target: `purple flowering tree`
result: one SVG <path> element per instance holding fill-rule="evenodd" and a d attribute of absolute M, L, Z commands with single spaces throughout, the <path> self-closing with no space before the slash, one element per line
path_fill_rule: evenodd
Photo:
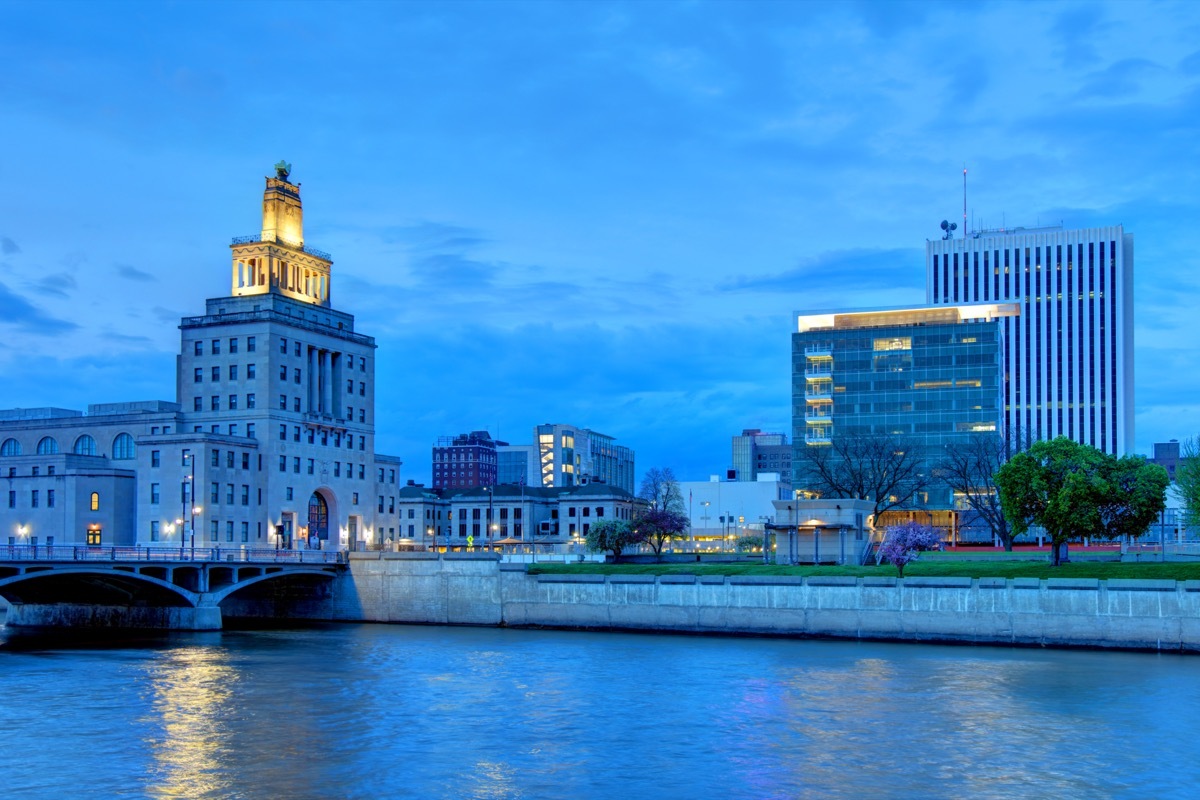
<path fill-rule="evenodd" d="M 916 560 L 922 551 L 941 549 L 942 544 L 940 534 L 928 525 L 910 521 L 887 528 L 884 541 L 880 547 L 880 556 L 897 567 L 899 577 L 903 578 L 904 567 L 910 562 Z"/>

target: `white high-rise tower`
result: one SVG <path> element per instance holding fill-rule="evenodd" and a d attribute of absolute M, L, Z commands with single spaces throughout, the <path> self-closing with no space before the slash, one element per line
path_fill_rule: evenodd
<path fill-rule="evenodd" d="M 1133 328 L 1133 235 L 1118 226 L 1085 229 L 1039 228 L 970 232 L 965 238 L 928 241 L 926 248 L 927 298 L 932 305 L 1003 300 L 1020 304 L 1020 316 L 1003 320 L 1005 344 L 1003 386 L 1004 420 L 1009 429 L 1043 440 L 1063 435 L 1117 456 L 1130 452 L 1134 447 Z"/>

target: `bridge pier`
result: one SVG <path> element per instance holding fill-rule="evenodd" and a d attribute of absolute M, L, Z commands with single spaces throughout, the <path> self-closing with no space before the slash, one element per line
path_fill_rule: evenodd
<path fill-rule="evenodd" d="M 99 605 L 67 603 L 37 604 L 11 603 L 5 624 L 12 627 L 99 628 L 114 628 L 198 631 L 220 630 L 222 626 L 222 615 L 219 607 L 133 606 Z"/>

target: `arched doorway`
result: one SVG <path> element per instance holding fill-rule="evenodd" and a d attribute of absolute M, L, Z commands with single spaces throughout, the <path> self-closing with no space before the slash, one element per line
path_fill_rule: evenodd
<path fill-rule="evenodd" d="M 314 492 L 310 498 L 308 506 L 308 533 L 310 546 L 318 547 L 324 547 L 329 538 L 329 512 L 328 505 L 324 497 L 318 492 Z"/>

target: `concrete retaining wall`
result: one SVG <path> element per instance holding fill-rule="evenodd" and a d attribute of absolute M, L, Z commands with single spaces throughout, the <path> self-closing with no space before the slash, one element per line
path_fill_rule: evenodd
<path fill-rule="evenodd" d="M 456 555 L 437 559 L 425 554 L 363 554 L 352 559 L 349 574 L 334 586 L 333 619 L 364 621 L 670 631 L 1039 645 L 1055 645 L 1200 651 L 1200 581 L 1053 579 L 892 578 L 723 576 L 563 575 L 527 575 L 524 566 L 500 564 L 491 556 Z"/>

